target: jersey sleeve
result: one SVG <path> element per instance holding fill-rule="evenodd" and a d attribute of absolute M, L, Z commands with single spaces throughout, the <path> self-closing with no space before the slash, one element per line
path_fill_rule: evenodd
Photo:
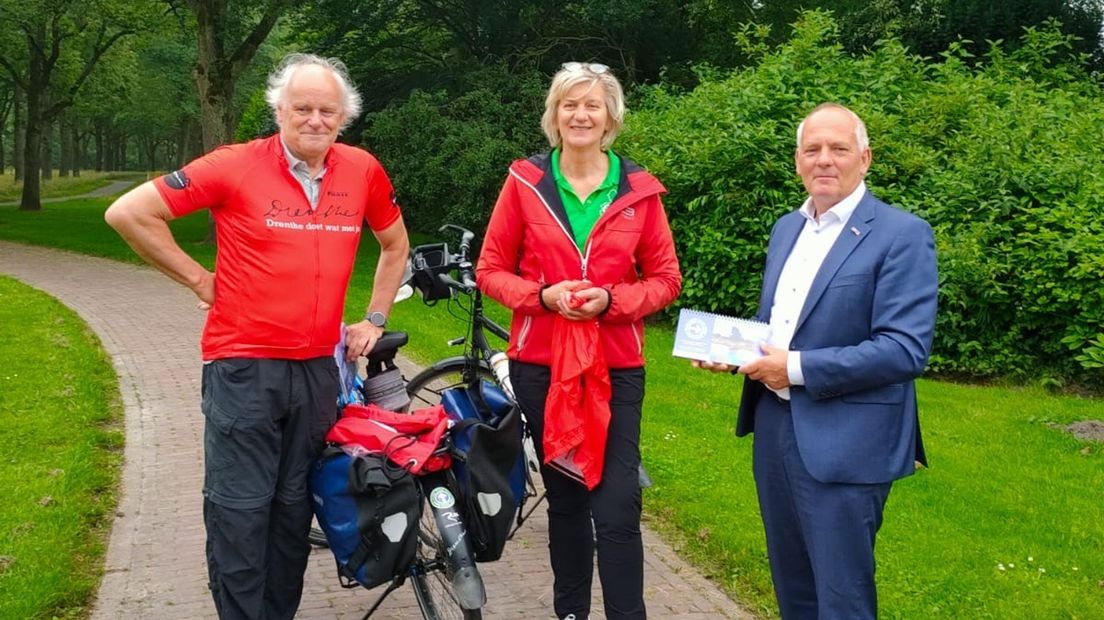
<path fill-rule="evenodd" d="M 366 185 L 368 189 L 365 208 L 365 220 L 370 228 L 375 231 L 381 231 L 387 228 L 399 218 L 400 212 L 394 188 L 388 176 L 380 163 L 373 157 L 370 162 L 366 174 Z"/>
<path fill-rule="evenodd" d="M 234 183 L 233 174 L 241 167 L 235 163 L 237 151 L 232 147 L 224 146 L 190 162 L 182 168 L 153 180 L 154 185 L 174 216 L 180 217 L 201 209 L 209 209 L 221 204 L 225 199 Z"/>

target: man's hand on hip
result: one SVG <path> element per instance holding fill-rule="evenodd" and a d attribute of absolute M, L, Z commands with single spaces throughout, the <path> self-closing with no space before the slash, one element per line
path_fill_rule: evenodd
<path fill-rule="evenodd" d="M 745 375 L 754 380 L 759 381 L 771 388 L 777 390 L 791 386 L 787 370 L 788 354 L 787 350 L 763 344 L 760 349 L 764 352 L 764 356 L 740 366 L 738 372 Z"/>
<path fill-rule="evenodd" d="M 385 329 L 372 325 L 369 321 L 365 320 L 347 326 L 345 343 L 346 347 L 346 359 L 350 362 L 355 361 L 359 356 L 368 354 L 382 335 Z"/>
<path fill-rule="evenodd" d="M 197 303 L 197 308 L 205 311 L 210 309 L 213 305 L 215 301 L 215 277 L 214 273 L 205 270 L 199 282 L 191 288 L 199 300 Z"/>

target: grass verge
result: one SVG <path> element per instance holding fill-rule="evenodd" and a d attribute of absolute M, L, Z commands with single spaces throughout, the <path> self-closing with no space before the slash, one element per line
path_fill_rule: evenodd
<path fill-rule="evenodd" d="M 84 194 L 109 184 L 114 180 L 124 178 L 132 178 L 143 173 L 100 172 L 92 171 L 82 171 L 79 177 L 64 177 L 56 176 L 52 179 L 41 181 L 40 191 L 42 199 L 74 196 Z M 22 182 L 16 183 L 13 175 L 9 174 L 0 175 L 0 203 L 20 200 L 23 186 Z"/>
<path fill-rule="evenodd" d="M 0 618 L 57 618 L 84 617 L 102 571 L 102 561 L 116 498 L 115 492 L 122 455 L 121 407 L 114 372 L 94 334 L 68 309 L 48 296 L 8 278 L 0 277 L 0 359 L 6 360 L 0 372 L 0 444 L 3 448 L 3 465 L 0 469 Z"/>
<path fill-rule="evenodd" d="M 878 548 L 881 615 L 886 618 L 1104 618 L 1104 520 L 1100 519 L 1104 471 L 1104 444 L 1079 441 L 1053 426 L 1104 417 L 1104 403 L 1099 399 L 1052 395 L 1037 389 L 921 381 L 919 388 L 921 418 L 932 468 L 897 483 L 890 497 Z M 647 389 L 641 441 L 645 462 L 656 485 L 644 494 L 646 519 L 700 569 L 763 618 L 776 615 L 750 464 L 752 439 L 735 439 L 733 431 L 740 381 L 697 371 L 670 355 L 673 337 L 669 327 L 649 326 L 647 346 Z M 139 262 L 101 221 L 106 201 L 76 201 L 52 206 L 37 215 L 0 209 L 0 237 Z M 424 363 L 458 352 L 445 342 L 462 334 L 464 324 L 444 302 L 430 308 L 412 299 L 395 307 L 390 324 L 412 335 L 407 354 Z M 363 243 L 348 298 L 346 318 L 358 321 L 367 303 L 377 251 L 369 235 Z M 205 264 L 214 264 L 211 249 L 194 243 L 206 232 L 203 216 L 192 216 L 173 223 L 178 239 Z M 491 315 L 504 321 L 507 313 L 495 306 Z"/>

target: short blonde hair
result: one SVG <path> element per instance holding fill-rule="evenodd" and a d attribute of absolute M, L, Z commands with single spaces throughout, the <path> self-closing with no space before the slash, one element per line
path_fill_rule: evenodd
<path fill-rule="evenodd" d="M 623 90 L 619 82 L 608 68 L 598 73 L 594 72 L 588 65 L 580 63 L 565 63 L 572 68 L 561 68 L 554 76 L 546 98 L 545 109 L 541 122 L 541 126 L 552 148 L 559 148 L 563 142 L 559 132 L 557 120 L 557 108 L 568 92 L 580 84 L 601 84 L 605 90 L 605 102 L 609 119 L 609 127 L 601 139 L 601 150 L 608 150 L 622 127 L 625 111 L 625 106 Z"/>

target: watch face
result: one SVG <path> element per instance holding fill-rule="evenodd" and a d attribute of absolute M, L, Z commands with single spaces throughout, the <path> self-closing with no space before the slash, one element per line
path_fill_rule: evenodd
<path fill-rule="evenodd" d="M 385 327 L 387 316 L 380 312 L 371 312 L 366 317 L 369 322 L 373 325 L 379 327 Z"/>

